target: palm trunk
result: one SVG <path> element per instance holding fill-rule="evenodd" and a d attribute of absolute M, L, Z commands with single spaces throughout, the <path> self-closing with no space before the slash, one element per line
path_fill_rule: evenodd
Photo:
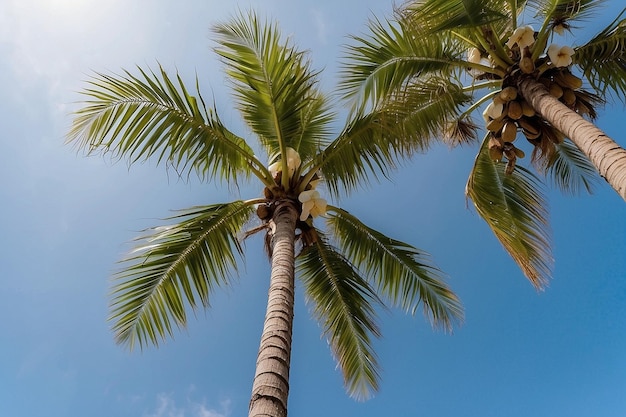
<path fill-rule="evenodd" d="M 271 245 L 271 274 L 267 308 L 262 336 L 256 364 L 256 368 L 249 411 L 249 417 L 287 417 L 287 403 L 289 387 L 289 375 L 294 303 L 294 243 L 297 212 L 291 203 L 282 203 L 276 209 L 273 218 L 273 237 Z"/>
<path fill-rule="evenodd" d="M 533 79 L 525 78 L 518 85 L 521 94 L 543 118 L 568 137 L 587 157 L 596 168 L 600 174 L 625 201 L 626 199 L 626 150 L 621 147 L 612 139 L 592 123 L 586 120 L 577 113 L 569 108 L 551 95 L 542 84 Z"/>

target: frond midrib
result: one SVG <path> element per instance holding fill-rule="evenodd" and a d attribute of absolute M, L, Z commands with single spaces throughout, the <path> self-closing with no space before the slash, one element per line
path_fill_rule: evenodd
<path fill-rule="evenodd" d="M 367 124 L 357 129 L 352 131 L 351 130 L 349 136 L 345 131 L 334 141 L 321 152 L 317 157 L 319 161 L 318 163 L 314 163 L 309 172 L 311 177 L 317 170 L 323 171 L 324 166 L 326 166 L 329 160 L 336 158 L 336 153 L 339 152 L 347 146 L 350 146 L 354 136 L 356 136 L 371 129 L 372 124 Z M 376 126 L 380 127 L 381 126 L 377 121 Z"/>
<path fill-rule="evenodd" d="M 257 164 L 262 168 L 262 164 L 252 155 L 244 149 L 239 146 L 232 141 L 226 139 L 223 134 L 218 134 L 218 130 L 212 128 L 206 124 L 204 120 L 200 120 L 175 106 L 160 102 L 152 101 L 148 99 L 136 98 L 122 98 L 111 102 L 94 113 L 87 120 L 93 120 L 98 118 L 102 112 L 110 109 L 114 109 L 134 104 L 142 105 L 146 107 L 151 107 L 166 113 L 172 113 L 179 117 L 183 122 L 190 125 L 195 128 L 199 128 L 214 138 L 219 138 L 220 142 L 224 144 L 244 157 L 248 160 Z"/>
<path fill-rule="evenodd" d="M 462 67 L 463 61 L 459 61 L 448 59 L 431 58 L 419 56 L 408 56 L 396 57 L 384 61 L 381 65 L 377 65 L 374 70 L 365 76 L 346 80 L 344 90 L 347 90 L 346 97 L 353 96 L 360 94 L 360 90 L 364 89 L 366 85 L 372 82 L 380 72 L 384 71 L 389 67 L 399 63 L 426 62 L 446 64 L 452 67 Z M 373 99 L 375 102 L 379 101 L 378 97 Z M 351 87 L 353 86 L 358 86 L 358 88 Z M 402 83 L 409 82 L 407 80 Z"/>
<path fill-rule="evenodd" d="M 270 102 L 270 107 L 272 112 L 272 116 L 277 138 L 280 148 L 281 155 L 287 155 L 286 145 L 283 136 L 281 126 L 279 120 L 279 115 L 277 110 L 276 99 L 273 92 L 273 86 L 270 75 L 267 71 L 267 68 L 257 50 L 254 51 L 261 65 L 261 69 L 267 85 Z M 284 188 L 289 189 L 289 176 L 283 174 L 281 181 Z M 282 168 L 282 172 L 288 172 L 287 161 L 287 157 L 281 159 Z"/>
<path fill-rule="evenodd" d="M 332 269 L 326 268 L 327 274 L 331 279 L 331 283 L 336 293 L 340 295 L 340 298 L 342 302 L 341 309 L 345 317 L 350 317 L 350 320 L 347 320 L 351 331 L 353 335 L 358 335 L 359 333 L 358 329 L 354 327 L 351 313 L 348 307 L 342 292 L 337 284 L 337 282 L 340 277 L 337 277 L 334 273 Z M 326 255 L 326 250 L 321 248 L 318 243 L 318 248 L 323 249 L 318 251 L 323 259 L 325 265 L 330 265 L 329 261 Z M 367 358 L 367 352 L 362 349 L 361 343 L 357 343 L 356 347 L 361 358 Z"/>
<path fill-rule="evenodd" d="M 201 234 L 192 242 L 188 246 L 166 270 L 161 276 L 150 292 L 149 296 L 145 298 L 146 302 L 142 303 L 141 307 L 137 309 L 136 317 L 132 326 L 132 335 L 137 336 L 137 325 L 141 320 L 145 310 L 149 307 L 150 302 L 166 280 L 171 277 L 170 274 L 175 274 L 176 269 L 187 257 L 192 251 L 199 247 L 204 239 L 212 232 L 228 220 L 229 216 L 223 216 L 218 222 L 214 223 L 211 227 Z M 231 215 L 235 214 L 242 210 L 247 209 L 250 204 L 243 204 L 241 207 L 229 213 Z M 151 256 L 150 251 L 144 255 L 146 260 Z"/>
<path fill-rule="evenodd" d="M 366 235 L 373 241 L 377 243 L 377 247 L 381 249 L 389 256 L 395 260 L 401 265 L 402 265 L 404 270 L 411 273 L 416 275 L 412 269 L 399 257 L 393 252 L 389 250 L 387 246 L 383 244 L 383 242 L 370 232 L 370 228 L 362 228 L 357 224 L 352 221 L 348 216 L 342 216 L 343 220 L 348 222 L 354 227 L 365 232 Z M 333 208 L 335 211 L 339 211 L 339 209 Z M 440 298 L 437 296 L 438 300 Z"/>

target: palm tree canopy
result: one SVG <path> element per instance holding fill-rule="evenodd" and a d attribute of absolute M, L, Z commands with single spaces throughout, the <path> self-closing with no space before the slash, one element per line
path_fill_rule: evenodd
<path fill-rule="evenodd" d="M 329 100 L 318 90 L 318 73 L 312 70 L 306 54 L 281 39 L 276 24 L 261 21 L 253 12 L 215 26 L 216 50 L 232 83 L 234 102 L 265 155 L 265 164 L 245 140 L 223 125 L 215 109 L 207 106 L 196 79 L 195 94 L 190 93 L 179 76 L 172 77 L 161 67 L 158 72 L 138 70 L 138 76 L 126 71 L 123 75 L 96 74 L 84 92 L 86 105 L 77 112 L 67 140 L 88 154 L 101 152 L 133 162 L 154 158 L 188 174 L 196 173 L 203 180 L 238 181 L 258 179 L 263 197 L 190 208 L 169 218 L 166 225 L 146 230 L 137 240 L 137 248 L 121 262 L 112 290 L 111 313 L 116 340 L 131 347 L 156 344 L 187 323 L 186 308 L 208 307 L 214 291 L 229 284 L 244 253 L 241 241 L 249 224 L 255 230 L 267 228 L 275 207 L 285 200 L 300 210 L 297 238 L 302 249 L 297 259 L 297 272 L 344 375 L 349 393 L 362 398 L 378 387 L 379 369 L 371 340 L 379 335 L 375 311 L 387 304 L 414 312 L 420 303 L 433 325 L 448 329 L 463 316 L 459 298 L 446 286 L 443 275 L 426 253 L 365 226 L 355 216 L 327 204 L 321 193 L 326 189 L 333 197 L 352 191 L 368 180 L 386 176 L 413 146 L 395 138 L 394 122 L 381 110 L 352 116 L 337 137 L 332 136 L 333 113 L 329 110 Z M 328 226 L 313 221 L 328 210 Z M 370 264 L 371 250 L 381 255 Z"/>
<path fill-rule="evenodd" d="M 597 13 L 604 2 L 596 0 L 575 1 L 567 0 L 418 0 L 408 2 L 396 10 L 393 20 L 373 20 L 369 22 L 370 35 L 354 37 L 348 47 L 343 68 L 343 97 L 352 102 L 353 113 L 360 114 L 376 111 L 395 116 L 407 140 L 417 142 L 420 149 L 427 150 L 434 138 L 453 146 L 470 142 L 482 143 L 467 185 L 466 194 L 506 249 L 534 285 L 540 289 L 548 282 L 552 263 L 546 205 L 540 186 L 541 180 L 531 172 L 516 165 L 525 156 L 522 141 L 514 139 L 522 133 L 532 146 L 531 161 L 538 171 L 564 192 L 590 191 L 597 178 L 596 170 L 583 153 L 532 108 L 517 91 L 517 79 L 530 74 L 544 84 L 565 104 L 578 113 L 591 119 L 596 117 L 595 107 L 602 104 L 606 96 L 626 97 L 626 22 L 623 10 L 614 21 L 587 42 L 570 47 L 557 45 L 559 33 L 571 31 Z M 487 134 L 479 141 L 479 125 L 472 116 L 480 109 L 483 113 Z"/>

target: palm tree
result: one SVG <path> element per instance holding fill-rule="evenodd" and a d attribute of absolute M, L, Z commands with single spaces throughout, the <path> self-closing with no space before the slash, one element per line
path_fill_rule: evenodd
<path fill-rule="evenodd" d="M 626 96 L 626 23 L 623 10 L 614 21 L 585 43 L 574 47 L 556 45 L 559 35 L 575 29 L 577 24 L 589 18 L 604 2 L 596 0 L 413 0 L 396 10 L 394 19 L 389 21 L 371 20 L 369 36 L 354 37 L 347 51 L 343 85 L 345 97 L 353 101 L 355 115 L 373 109 L 394 114 L 413 150 L 426 150 L 435 138 L 453 146 L 476 141 L 480 127 L 471 116 L 482 108 L 486 131 L 466 187 L 466 193 L 481 216 L 536 288 L 543 288 L 551 273 L 551 258 L 546 204 L 541 180 L 517 162 L 526 155 L 521 148 L 531 145 L 533 166 L 565 192 L 589 191 L 597 171 L 626 200 L 626 151 L 591 122 L 597 117 L 596 107 L 612 96 L 624 101 Z M 515 139 L 524 136 L 527 144 Z"/>
<path fill-rule="evenodd" d="M 373 230 L 345 210 L 325 202 L 324 191 L 335 199 L 356 189 L 362 183 L 388 173 L 402 154 L 402 142 L 388 136 L 393 124 L 374 112 L 350 119 L 340 133 L 333 138 L 330 124 L 335 120 L 326 97 L 318 89 L 318 73 L 311 70 L 307 55 L 288 42 L 282 42 L 276 24 L 261 21 L 254 13 L 242 14 L 214 28 L 217 38 L 217 52 L 232 83 L 236 105 L 269 161 L 267 166 L 249 143 L 222 124 L 215 108 L 207 107 L 196 81 L 197 96 L 190 93 L 179 76 L 172 78 L 161 68 L 156 72 L 139 69 L 137 74 L 95 75 L 84 92 L 87 98 L 77 113 L 67 139 L 88 154 L 103 152 L 133 162 L 154 158 L 175 168 L 182 175 L 198 174 L 201 179 L 236 183 L 253 179 L 259 182 L 259 196 L 250 199 L 190 208 L 168 219 L 171 224 L 146 230 L 138 239 L 138 247 L 123 260 L 112 289 L 111 314 L 116 341 L 130 347 L 157 344 L 187 323 L 187 308 L 207 307 L 217 287 L 229 285 L 244 254 L 240 239 L 264 230 L 271 268 L 267 310 L 258 356 L 249 415 L 286 416 L 296 271 L 343 374 L 348 393 L 358 398 L 366 397 L 378 387 L 379 368 L 371 341 L 380 334 L 376 321 L 376 306 L 393 305 L 414 313 L 419 304 L 434 325 L 448 329 L 463 316 L 459 301 L 444 282 L 444 276 L 425 252 Z"/>

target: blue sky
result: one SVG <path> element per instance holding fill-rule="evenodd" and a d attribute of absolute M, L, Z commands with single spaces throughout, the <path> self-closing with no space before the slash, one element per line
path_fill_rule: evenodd
<path fill-rule="evenodd" d="M 246 134 L 230 102 L 219 63 L 211 51 L 210 26 L 249 6 L 280 22 L 283 33 L 311 52 L 314 67 L 323 69 L 323 85 L 330 93 L 336 81 L 337 60 L 348 33 L 362 33 L 367 17 L 389 13 L 392 2 L 369 0 L 304 2 L 283 0 L 247 2 L 136 0 L 82 1 L 62 0 L 4 0 L 0 5 L 0 145 L 0 260 L 0 414 L 13 417 L 232 417 L 246 414 L 265 307 L 269 270 L 260 239 L 248 240 L 246 262 L 236 286 L 215 296 L 211 309 L 198 312 L 187 329 L 159 347 L 131 353 L 114 344 L 107 320 L 109 276 L 139 230 L 157 224 L 174 209 L 257 195 L 261 190 L 180 181 L 174 173 L 152 163 L 133 166 L 99 157 L 84 158 L 63 142 L 79 92 L 91 71 L 118 72 L 138 65 L 154 67 L 157 60 L 168 70 L 178 69 L 190 84 L 197 71 L 206 96 L 214 95 L 224 122 L 242 134 Z M 433 331 L 421 316 L 405 316 L 400 311 L 380 312 L 383 338 L 375 344 L 383 367 L 381 390 L 373 399 L 359 404 L 348 397 L 319 327 L 312 320 L 299 290 L 296 309 L 289 407 L 291 416 L 384 416 L 483 417 L 624 416 L 626 409 L 626 204 L 605 184 L 599 182 L 593 196 L 570 197 L 549 189 L 555 263 L 554 278 L 545 292 L 536 293 L 473 210 L 466 207 L 463 191 L 476 149 L 435 147 L 428 155 L 415 157 L 391 178 L 340 202 L 371 226 L 431 253 L 436 263 L 450 276 L 449 283 L 465 303 L 466 322 L 451 335 Z M 624 146 L 622 103 L 615 103 L 601 112 L 598 125 Z M 603 15 L 585 27 L 582 34 L 591 34 L 613 18 L 622 6 L 612 0 Z"/>

